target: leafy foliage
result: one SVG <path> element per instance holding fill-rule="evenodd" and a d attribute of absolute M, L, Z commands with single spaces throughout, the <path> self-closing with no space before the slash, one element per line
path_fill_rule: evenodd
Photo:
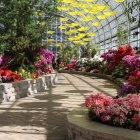
<path fill-rule="evenodd" d="M 39 47 L 38 47 L 46 36 L 46 29 L 48 25 L 52 22 L 53 18 L 57 16 L 57 12 L 55 0 L 44 2 L 40 0 L 0 0 L 0 50 L 0 54 L 4 54 L 5 58 L 6 57 L 10 55 L 11 56 L 11 60 L 8 65 L 11 70 L 20 69 L 21 67 L 25 69 L 25 70 L 29 69 L 33 70 L 33 64 L 37 61 L 39 56 L 38 51 Z"/>

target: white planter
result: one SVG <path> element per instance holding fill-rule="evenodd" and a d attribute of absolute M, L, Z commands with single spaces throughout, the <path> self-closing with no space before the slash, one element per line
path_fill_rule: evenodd
<path fill-rule="evenodd" d="M 139 131 L 127 129 L 119 127 L 115 127 L 108 125 L 103 124 L 98 122 L 92 121 L 89 119 L 88 114 L 88 110 L 85 108 L 80 108 L 76 110 L 74 110 L 68 114 L 67 118 L 68 122 L 68 135 L 67 140 L 139 140 L 140 138 L 140 133 Z"/>
<path fill-rule="evenodd" d="M 20 98 L 24 97 L 44 91 L 52 85 L 57 78 L 55 77 L 57 77 L 57 73 L 51 73 L 53 74 L 44 75 L 38 78 L 34 79 L 28 79 L 16 82 L 6 83 L 4 83 L 0 84 L 0 102 L 6 102 L 13 101 Z"/>

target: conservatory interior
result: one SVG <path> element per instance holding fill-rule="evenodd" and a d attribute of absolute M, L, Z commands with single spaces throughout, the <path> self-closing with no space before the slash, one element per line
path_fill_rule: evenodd
<path fill-rule="evenodd" d="M 94 140 L 140 140 L 140 0 L 0 0 L 0 140 Z"/>

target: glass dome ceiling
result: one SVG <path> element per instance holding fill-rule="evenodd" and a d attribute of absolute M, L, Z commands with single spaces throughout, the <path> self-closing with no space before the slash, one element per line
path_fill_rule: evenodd
<path fill-rule="evenodd" d="M 139 1 L 137 0 L 57 0 L 58 3 L 59 1 L 59 6 L 57 7 L 60 12 L 60 15 L 64 18 L 60 18 L 60 22 L 58 27 L 57 25 L 59 32 L 63 32 L 63 36 L 65 34 L 64 40 L 68 39 L 70 41 L 76 44 L 87 45 L 88 43 L 91 44 L 100 44 L 101 49 L 104 50 L 111 47 L 116 47 L 117 43 L 116 44 L 118 27 L 120 24 L 124 30 L 128 31 L 128 36 L 129 44 L 133 46 L 134 47 L 139 46 L 140 42 L 140 29 L 138 25 L 140 21 L 139 16 L 140 18 L 139 11 L 139 5 L 135 6 L 135 4 Z M 128 18 L 132 17 L 134 21 L 132 23 Z M 133 7 L 133 11 L 128 11 L 130 5 L 132 9 Z M 138 33 L 135 37 L 134 34 L 135 32 L 139 32 Z M 55 42 L 61 43 L 63 39 L 63 37 L 60 37 L 62 38 L 61 42 L 57 41 Z M 85 33 L 86 35 L 83 34 Z"/>

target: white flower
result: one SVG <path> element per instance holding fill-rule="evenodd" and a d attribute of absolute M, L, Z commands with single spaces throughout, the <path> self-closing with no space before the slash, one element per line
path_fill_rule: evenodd
<path fill-rule="evenodd" d="M 96 62 L 102 62 L 103 61 L 103 57 L 102 59 L 99 55 L 96 55 L 93 57 L 93 61 Z"/>

